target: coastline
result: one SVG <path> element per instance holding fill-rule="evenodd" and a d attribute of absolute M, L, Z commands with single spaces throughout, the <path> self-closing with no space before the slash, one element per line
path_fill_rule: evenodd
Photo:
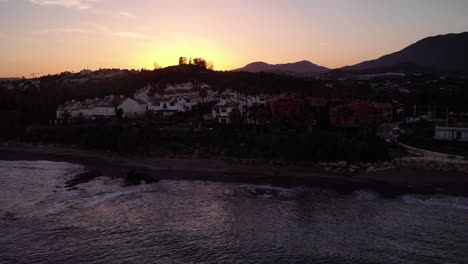
<path fill-rule="evenodd" d="M 468 197 L 468 173 L 429 170 L 407 167 L 399 167 L 392 169 L 367 173 L 360 173 L 354 176 L 344 175 L 332 175 L 322 171 L 316 165 L 306 166 L 295 165 L 287 166 L 276 166 L 267 161 L 258 161 L 253 164 L 246 164 L 238 162 L 233 159 L 211 158 L 207 159 L 193 158 L 164 158 L 128 157 L 109 152 L 90 150 L 68 146 L 38 145 L 22 144 L 16 143 L 12 144 L 0 143 L 0 160 L 43 160 L 72 163 L 82 165 L 88 170 L 100 171 L 105 176 L 121 178 L 125 177 L 129 171 L 139 171 L 159 180 L 178 180 L 228 182 L 282 186 L 286 187 L 301 186 L 306 186 L 332 189 L 341 193 L 350 193 L 354 191 L 364 189 L 374 191 L 385 197 L 393 197 L 409 193 L 422 194 L 438 194 Z"/>

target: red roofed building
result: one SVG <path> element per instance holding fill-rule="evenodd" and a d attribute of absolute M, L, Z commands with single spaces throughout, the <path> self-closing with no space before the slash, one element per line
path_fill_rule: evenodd
<path fill-rule="evenodd" d="M 302 100 L 294 97 L 284 96 L 275 96 L 277 97 L 272 97 L 267 100 L 267 108 L 271 113 L 276 115 L 285 116 L 291 114 L 291 113 L 300 111 L 302 107 Z"/>
<path fill-rule="evenodd" d="M 329 114 L 330 118 L 330 125 L 337 127 L 341 127 L 356 128 L 365 126 L 370 127 L 379 125 L 382 121 L 382 110 L 375 104 L 370 102 L 360 101 L 356 101 L 351 103 L 338 106 L 331 109 Z"/>

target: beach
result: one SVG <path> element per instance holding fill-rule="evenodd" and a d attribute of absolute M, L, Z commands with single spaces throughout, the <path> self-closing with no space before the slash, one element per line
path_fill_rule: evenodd
<path fill-rule="evenodd" d="M 42 160 L 73 163 L 81 165 L 90 171 L 97 171 L 103 175 L 110 177 L 121 178 L 125 177 L 129 171 L 137 171 L 159 180 L 177 180 L 227 182 L 269 185 L 288 187 L 297 186 L 305 186 L 327 188 L 344 193 L 350 193 L 357 190 L 364 189 L 375 191 L 384 196 L 392 197 L 408 193 L 435 194 L 442 194 L 468 197 L 468 174 L 460 172 L 438 171 L 407 167 L 401 167 L 380 171 L 351 175 L 340 175 L 330 174 L 323 171 L 315 164 L 287 165 L 280 165 L 264 160 L 257 160 L 248 163 L 232 158 L 198 158 L 182 157 L 162 158 L 130 156 L 120 155 L 116 153 L 84 149 L 79 147 L 55 145 L 36 145 L 16 143 L 1 143 L 0 148 L 0 160 L 14 161 L 19 160 Z"/>

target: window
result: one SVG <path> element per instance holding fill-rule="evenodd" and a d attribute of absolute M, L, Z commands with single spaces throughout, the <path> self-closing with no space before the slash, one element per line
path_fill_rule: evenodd
<path fill-rule="evenodd" d="M 176 104 L 172 102 L 171 101 L 170 106 L 174 106 Z"/>
<path fill-rule="evenodd" d="M 223 113 L 226 113 L 227 112 L 226 109 L 221 109 L 222 114 Z"/>
<path fill-rule="evenodd" d="M 462 138 L 462 132 L 461 131 L 457 131 L 456 134 L 456 140 L 461 140 Z"/>
<path fill-rule="evenodd" d="M 357 118 L 355 118 L 354 123 L 355 125 L 359 125 L 359 119 Z"/>
<path fill-rule="evenodd" d="M 341 122 L 340 118 L 336 118 L 335 123 L 337 124 L 335 125 L 340 125 L 341 123 Z"/>

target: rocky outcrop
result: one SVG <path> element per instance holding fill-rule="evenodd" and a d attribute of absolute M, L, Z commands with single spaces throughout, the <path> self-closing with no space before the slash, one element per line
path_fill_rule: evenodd
<path fill-rule="evenodd" d="M 343 175 L 353 175 L 361 173 L 387 170 L 396 168 L 393 162 L 384 161 L 372 163 L 349 163 L 345 161 L 338 161 L 336 162 L 321 162 L 318 164 L 320 168 L 329 173 Z"/>
<path fill-rule="evenodd" d="M 432 159 L 420 157 L 413 158 L 409 158 L 396 159 L 392 161 L 383 161 L 371 163 L 349 163 L 345 161 L 331 162 L 320 162 L 318 165 L 321 169 L 328 173 L 340 175 L 354 175 L 362 173 L 368 173 L 400 168 L 415 168 L 438 171 L 454 171 L 468 173 L 468 161 L 452 160 L 454 161 Z"/>
<path fill-rule="evenodd" d="M 277 196 L 279 192 L 278 190 L 274 189 L 258 187 L 254 187 L 256 188 L 249 189 L 248 192 L 253 195 L 258 196 Z"/>
<path fill-rule="evenodd" d="M 468 173 L 468 161 L 460 161 L 456 160 L 452 161 L 442 160 L 438 160 L 423 158 L 404 158 L 402 159 L 398 159 L 393 161 L 394 164 L 399 167 L 409 167 L 425 169 L 429 170 L 442 171 L 454 171 Z"/>
<path fill-rule="evenodd" d="M 103 175 L 101 172 L 97 171 L 87 171 L 77 175 L 70 180 L 66 181 L 65 183 L 65 187 L 70 188 L 74 187 L 79 184 L 89 182 L 96 178 L 97 178 Z"/>
<path fill-rule="evenodd" d="M 128 172 L 124 180 L 129 185 L 137 185 L 141 184 L 158 182 L 160 180 L 158 180 L 153 177 L 152 177 L 146 173 L 141 171 L 132 170 Z"/>

